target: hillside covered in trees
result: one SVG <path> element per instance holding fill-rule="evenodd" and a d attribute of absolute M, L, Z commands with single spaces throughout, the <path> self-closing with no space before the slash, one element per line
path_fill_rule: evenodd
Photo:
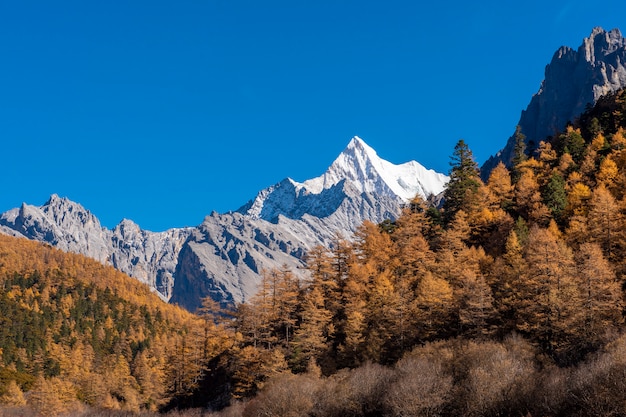
<path fill-rule="evenodd" d="M 221 350 L 226 339 L 214 325 L 180 308 L 163 303 L 148 287 L 111 268 L 83 256 L 68 254 L 39 243 L 0 235 L 0 374 L 0 403 L 10 406 L 26 406 L 44 416 L 88 410 L 92 407 L 134 411 L 159 409 L 195 387 L 204 372 L 203 360 Z"/>
<path fill-rule="evenodd" d="M 379 224 L 365 223 L 353 237 L 337 236 L 331 248 L 317 247 L 308 253 L 309 280 L 300 282 L 288 268 L 263 272 L 260 293 L 234 311 L 225 311 L 207 298 L 197 317 L 162 303 L 144 287 L 100 264 L 26 241 L 0 238 L 0 333 L 0 401 L 15 407 L 28 407 L 43 414 L 98 408 L 144 411 L 197 407 L 197 413 L 226 416 L 585 416 L 626 415 L 626 336 L 624 332 L 626 261 L 626 92 L 607 96 L 562 133 L 528 150 L 522 132 L 517 132 L 514 167 L 497 166 L 483 183 L 469 146 L 460 139 L 452 153 L 450 179 L 442 207 L 433 207 L 416 198 L 396 221 Z"/>

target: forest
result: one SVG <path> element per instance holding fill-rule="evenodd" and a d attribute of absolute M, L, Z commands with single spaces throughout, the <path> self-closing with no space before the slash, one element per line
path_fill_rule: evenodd
<path fill-rule="evenodd" d="M 6 413 L 29 410 L 35 415 L 80 415 L 97 410 L 108 416 L 158 412 L 176 415 L 251 416 L 587 416 L 626 415 L 626 337 L 624 327 L 626 269 L 626 91 L 604 97 L 563 132 L 537 144 L 528 143 L 518 129 L 515 154 L 509 169 L 502 163 L 483 179 L 468 145 L 460 139 L 451 155 L 450 180 L 440 207 L 415 198 L 397 220 L 374 224 L 365 222 L 353 236 L 337 236 L 330 247 L 316 247 L 307 254 L 308 281 L 299 280 L 287 267 L 263 272 L 259 293 L 247 302 L 227 310 L 209 298 L 195 315 L 161 302 L 146 287 L 99 263 L 16 238 L 0 237 L 0 380 L 0 398 Z"/>

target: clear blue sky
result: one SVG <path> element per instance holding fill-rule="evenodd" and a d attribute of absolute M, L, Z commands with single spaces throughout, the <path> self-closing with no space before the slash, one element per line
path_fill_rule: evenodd
<path fill-rule="evenodd" d="M 320 175 L 355 134 L 361 137 L 384 158 L 397 164 L 413 159 L 441 172 L 449 172 L 449 157 L 457 140 L 464 137 L 480 164 L 503 146 L 543 78 L 544 68 L 560 45 L 578 47 L 594 26 L 626 30 L 626 3 L 622 0 L 593 4 L 587 1 L 450 1 L 446 2 L 310 0 L 268 1 L 211 0 L 205 1 L 4 1 L 0 6 L 0 156 L 0 212 L 27 203 L 41 206 L 53 192 L 88 207 L 109 228 L 128 217 L 150 231 L 199 224 L 208 213 L 236 210 L 258 192 L 288 176 L 300 181 Z"/>

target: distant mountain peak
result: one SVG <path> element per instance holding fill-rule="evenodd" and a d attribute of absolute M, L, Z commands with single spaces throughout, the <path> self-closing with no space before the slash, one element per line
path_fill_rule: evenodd
<path fill-rule="evenodd" d="M 342 153 L 343 154 L 359 154 L 373 158 L 378 158 L 377 152 L 371 147 L 361 138 L 358 136 L 354 136 L 350 141 Z"/>
<path fill-rule="evenodd" d="M 351 193 L 374 195 L 379 198 L 387 198 L 401 203 L 410 201 L 417 195 L 427 199 L 430 195 L 437 195 L 442 192 L 448 180 L 447 176 L 425 168 L 414 160 L 398 166 L 379 157 L 374 149 L 358 136 L 354 136 L 345 148 L 321 176 L 300 183 L 288 178 L 273 186 L 267 188 L 258 193 L 256 198 L 237 211 L 255 219 L 263 219 L 273 222 L 277 221 L 280 215 L 290 218 L 299 218 L 308 213 L 317 217 L 322 213 L 328 213 L 331 207 L 338 207 L 341 199 L 346 197 L 345 190 L 352 190 Z M 312 200 L 315 195 L 319 196 L 316 201 Z"/>
<path fill-rule="evenodd" d="M 397 165 L 380 158 L 375 150 L 359 137 L 355 135 L 344 150 L 321 177 L 315 178 L 304 182 L 303 186 L 318 193 L 321 189 L 326 189 L 337 184 L 344 179 L 351 182 L 354 186 L 362 192 L 370 192 L 375 194 L 398 198 L 406 202 L 418 195 L 425 199 L 432 195 L 437 195 L 442 192 L 448 180 L 448 176 L 427 169 L 417 162 L 412 161 Z"/>
<path fill-rule="evenodd" d="M 536 148 L 540 142 L 563 131 L 568 122 L 572 122 L 586 110 L 587 106 L 595 104 L 600 97 L 626 87 L 626 40 L 618 28 L 607 31 L 600 27 L 594 27 L 589 37 L 584 38 L 577 50 L 564 46 L 558 49 L 545 69 L 545 75 L 538 91 L 532 98 L 526 110 L 522 111 L 518 124 L 526 137 L 530 150 Z M 511 135 L 505 147 L 485 163 L 482 168 L 483 176 L 487 176 L 500 160 L 509 166 L 512 159 L 515 140 Z"/>
<path fill-rule="evenodd" d="M 592 31 L 589 37 L 585 38 L 580 48 L 580 50 L 584 51 L 586 61 L 593 63 L 603 60 L 604 57 L 617 51 L 625 46 L 626 42 L 619 29 L 615 28 L 608 32 L 600 27 L 595 27 Z"/>

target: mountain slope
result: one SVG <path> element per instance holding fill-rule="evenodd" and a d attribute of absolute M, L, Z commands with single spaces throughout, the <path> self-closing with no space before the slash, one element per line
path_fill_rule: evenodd
<path fill-rule="evenodd" d="M 56 415 L 84 409 L 85 405 L 134 411 L 154 409 L 167 403 L 182 385 L 187 389 L 194 387 L 192 380 L 199 378 L 202 370 L 197 358 L 178 356 L 177 346 L 188 346 L 197 352 L 204 351 L 209 346 L 204 337 L 212 338 L 212 343 L 222 344 L 223 332 L 211 327 L 206 328 L 206 336 L 192 332 L 205 326 L 203 320 L 175 306 L 165 304 L 146 286 L 118 271 L 85 256 L 63 252 L 50 246 L 20 238 L 0 236 L 0 352 L 0 402 L 11 382 L 19 396 L 24 390 L 29 404 L 38 411 L 37 415 Z M 205 359 L 224 350 L 222 345 L 205 354 Z M 177 366 L 184 367 L 188 376 L 183 379 L 178 377 Z"/>
<path fill-rule="evenodd" d="M 626 86 L 626 40 L 617 28 L 607 32 L 597 26 L 576 50 L 565 46 L 556 51 L 550 63 L 545 70 L 545 77 L 538 91 L 532 98 L 527 108 L 522 113 L 518 124 L 526 138 L 530 148 L 534 149 L 539 142 L 563 130 L 567 123 L 576 119 L 588 106 L 596 103 L 599 98 L 610 92 L 614 92 Z M 489 159 L 482 167 L 483 175 L 487 175 L 501 160 L 510 165 L 513 156 L 514 144 L 513 135 L 503 149 Z"/>

